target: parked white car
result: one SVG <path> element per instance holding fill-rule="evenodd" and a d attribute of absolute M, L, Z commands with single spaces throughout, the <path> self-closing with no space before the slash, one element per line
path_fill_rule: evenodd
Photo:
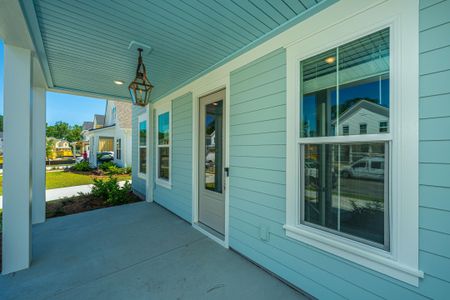
<path fill-rule="evenodd" d="M 341 171 L 341 176 L 344 178 L 360 178 L 376 180 L 384 180 L 384 169 L 385 159 L 378 157 L 367 157 L 359 160 Z"/>

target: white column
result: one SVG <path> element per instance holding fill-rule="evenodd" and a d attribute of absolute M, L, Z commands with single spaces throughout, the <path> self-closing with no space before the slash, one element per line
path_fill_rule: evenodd
<path fill-rule="evenodd" d="M 46 172 L 45 160 L 46 156 L 46 92 L 44 88 L 40 88 L 34 87 L 32 91 L 32 115 L 31 119 L 32 125 L 32 223 L 35 224 L 45 222 L 45 209 Z"/>
<path fill-rule="evenodd" d="M 29 267 L 31 259 L 31 164 L 30 158 L 31 154 L 31 56 L 30 50 L 16 47 L 5 44 L 4 49 L 4 162 L 3 187 L 3 274 L 14 272 Z"/>
<path fill-rule="evenodd" d="M 146 145 L 147 149 L 146 153 L 147 157 L 146 188 L 146 202 L 153 202 L 154 197 L 153 196 L 153 184 L 154 180 L 153 175 L 154 170 L 153 159 L 153 140 L 154 134 L 153 136 L 154 131 L 153 108 L 151 104 L 148 104 L 146 108 L 147 124 L 147 138 Z M 137 137 L 139 133 L 131 133 L 136 135 Z M 138 132 L 139 130 L 139 123 L 138 125 Z M 139 157 L 139 151 L 138 154 Z"/>

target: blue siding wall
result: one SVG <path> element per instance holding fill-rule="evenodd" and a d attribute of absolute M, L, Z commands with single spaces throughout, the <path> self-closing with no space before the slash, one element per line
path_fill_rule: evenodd
<path fill-rule="evenodd" d="M 135 106 L 133 104 L 132 113 L 132 187 L 134 192 L 141 196 L 145 197 L 146 191 L 146 181 L 138 176 L 138 142 L 137 138 L 138 130 L 138 118 L 141 114 L 146 112 L 146 109 L 141 107 Z"/>
<path fill-rule="evenodd" d="M 426 298 L 441 299 L 447 298 L 450 291 L 450 205 L 450 133 L 450 13 L 449 1 L 422 1 L 420 15 L 420 97 L 420 255 L 420 269 L 425 272 L 425 277 L 417 288 L 287 237 L 282 227 L 285 223 L 286 109 L 286 58 L 284 49 L 275 51 L 232 72 L 230 80 L 231 101 L 230 108 L 230 246 L 309 293 L 321 299 L 339 299 L 343 298 L 362 299 L 422 299 Z M 266 228 L 270 233 L 269 241 L 265 241 L 259 237 Z"/>
<path fill-rule="evenodd" d="M 154 195 L 154 200 L 190 223 L 192 219 L 192 94 L 188 93 L 172 101 L 172 156 L 171 161 L 172 165 L 171 170 L 172 189 L 168 189 L 159 185 L 155 184 Z"/>
<path fill-rule="evenodd" d="M 449 298 L 450 288 L 450 0 L 442 1 L 429 1 L 421 1 L 420 8 L 420 89 L 420 146 L 420 176 L 419 180 L 420 202 L 420 267 L 426 274 L 428 282 L 427 290 L 442 289 L 441 298 Z"/>

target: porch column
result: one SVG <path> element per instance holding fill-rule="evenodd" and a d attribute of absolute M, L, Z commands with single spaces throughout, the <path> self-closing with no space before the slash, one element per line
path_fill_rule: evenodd
<path fill-rule="evenodd" d="M 46 92 L 44 88 L 33 87 L 32 94 L 32 173 L 32 223 L 35 224 L 45 222 L 45 213 L 46 201 L 45 197 L 46 185 L 46 167 L 45 163 L 46 153 Z"/>
<path fill-rule="evenodd" d="M 5 274 L 28 268 L 31 260 L 31 160 L 31 68 L 31 52 L 30 50 L 4 44 L 4 51 L 4 162 L 3 185 L 3 269 L 1 273 Z"/>

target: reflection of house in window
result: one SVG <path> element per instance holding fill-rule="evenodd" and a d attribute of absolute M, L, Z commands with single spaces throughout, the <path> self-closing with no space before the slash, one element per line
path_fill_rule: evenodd
<path fill-rule="evenodd" d="M 345 125 L 341 128 L 343 129 L 342 131 L 343 135 L 349 135 L 349 125 Z"/>
<path fill-rule="evenodd" d="M 388 132 L 389 109 L 375 102 L 366 100 L 361 100 L 343 112 L 339 119 L 339 135 L 376 134 L 382 132 Z M 367 156 L 367 154 L 374 157 L 382 155 L 382 149 L 378 149 L 376 145 L 372 144 L 367 144 L 365 145 L 343 145 L 341 150 L 340 157 L 341 161 L 345 163 L 352 163 Z M 333 121 L 333 126 L 336 124 Z"/>
<path fill-rule="evenodd" d="M 384 133 L 388 132 L 388 123 L 387 121 L 383 121 L 379 123 L 379 131 L 380 133 Z"/>
<path fill-rule="evenodd" d="M 372 101 L 365 100 L 361 100 L 343 112 L 339 118 L 339 135 L 375 134 L 382 132 L 388 132 L 389 108 Z M 385 131 L 381 131 L 381 126 L 383 122 Z M 334 126 L 336 122 L 334 120 L 333 125 Z M 346 133 L 347 129 L 349 133 Z"/>
<path fill-rule="evenodd" d="M 360 127 L 360 134 L 367 134 L 367 124 L 365 123 L 360 123 L 359 129 Z"/>

